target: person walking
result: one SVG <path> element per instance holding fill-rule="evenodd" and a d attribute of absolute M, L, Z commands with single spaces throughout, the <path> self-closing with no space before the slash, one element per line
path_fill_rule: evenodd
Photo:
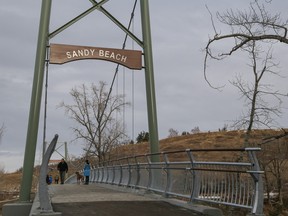
<path fill-rule="evenodd" d="M 89 184 L 89 180 L 90 172 L 91 169 L 90 164 L 88 160 L 85 161 L 84 169 L 85 183 L 83 184 L 88 185 Z"/>
<path fill-rule="evenodd" d="M 68 166 L 64 159 L 65 158 L 62 158 L 57 167 L 58 170 L 60 175 L 60 180 L 61 184 L 64 184 L 65 178 L 65 176 L 68 171 Z"/>

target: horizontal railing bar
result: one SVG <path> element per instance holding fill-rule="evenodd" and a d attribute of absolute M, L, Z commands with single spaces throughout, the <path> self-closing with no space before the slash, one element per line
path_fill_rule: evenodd
<path fill-rule="evenodd" d="M 130 156 L 117 159 L 101 162 L 103 163 L 114 162 L 118 161 L 131 159 L 134 158 L 146 157 L 151 156 L 165 154 L 186 153 L 184 152 L 211 152 L 216 151 L 220 152 L 225 151 L 229 152 L 232 151 L 259 151 L 262 149 L 260 148 L 257 147 L 253 148 L 235 148 L 233 149 L 229 148 L 211 149 L 193 149 L 179 150 L 163 152 L 155 153 L 144 154 L 140 154 L 135 156 Z"/>
<path fill-rule="evenodd" d="M 203 171 L 207 171 L 224 172 L 230 172 L 247 173 L 255 173 L 262 174 L 265 172 L 261 171 L 245 171 L 237 170 L 221 169 L 215 169 L 203 168 L 187 167 L 183 168 L 179 167 L 180 168 L 172 167 L 155 167 L 151 168 L 150 166 L 151 169 L 160 170 L 166 169 L 169 170 L 188 170 Z M 146 167 L 139 167 L 139 169 L 145 169 L 149 168 L 148 166 Z M 128 167 L 122 167 L 122 169 L 124 169 L 128 170 L 130 168 Z"/>
<path fill-rule="evenodd" d="M 135 166 L 139 166 L 148 165 L 154 167 L 152 166 L 159 165 L 188 165 L 192 164 L 190 161 L 184 161 L 180 162 L 154 162 L 153 164 L 151 163 L 134 163 L 130 164 L 112 165 L 104 166 L 108 168 L 112 167 L 116 167 Z M 254 164 L 250 163 L 246 163 L 228 162 L 213 162 L 197 161 L 199 162 L 193 162 L 193 166 L 194 165 L 217 165 L 234 166 L 251 166 Z"/>

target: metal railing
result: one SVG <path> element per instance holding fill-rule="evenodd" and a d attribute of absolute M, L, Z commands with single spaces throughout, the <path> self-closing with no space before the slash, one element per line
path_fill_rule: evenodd
<path fill-rule="evenodd" d="M 242 148 L 238 149 L 190 149 L 179 151 L 164 152 L 158 153 L 133 156 L 104 162 L 92 169 L 90 180 L 92 182 L 103 183 L 142 189 L 153 191 L 160 193 L 166 197 L 173 196 L 186 199 L 192 202 L 200 201 L 210 203 L 221 204 L 249 209 L 252 215 L 263 215 L 263 185 L 260 167 L 256 156 L 256 152 L 262 150 L 259 148 Z M 65 181 L 68 183 L 76 183 L 76 176 L 72 176 Z M 159 162 L 152 162 L 152 159 L 159 156 Z"/>

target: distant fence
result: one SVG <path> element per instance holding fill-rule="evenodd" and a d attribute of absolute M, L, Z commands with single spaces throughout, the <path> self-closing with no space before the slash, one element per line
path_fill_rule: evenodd
<path fill-rule="evenodd" d="M 263 185 L 260 167 L 256 156 L 256 152 L 262 150 L 259 148 L 242 148 L 238 149 L 190 149 L 179 151 L 164 152 L 158 153 L 133 156 L 104 162 L 92 169 L 90 180 L 92 182 L 111 184 L 121 186 L 144 189 L 157 192 L 167 197 L 172 196 L 184 198 L 192 202 L 200 201 L 209 203 L 220 204 L 249 209 L 253 215 L 263 215 Z M 74 175 L 66 180 L 66 183 L 76 183 L 76 176 Z M 156 158 L 158 162 L 152 162 Z"/>

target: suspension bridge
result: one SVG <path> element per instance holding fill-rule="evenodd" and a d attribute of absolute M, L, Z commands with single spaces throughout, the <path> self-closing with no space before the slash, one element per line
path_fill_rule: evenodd
<path fill-rule="evenodd" d="M 19 202 L 3 206 L 3 216 L 22 215 L 95 215 L 170 215 L 222 215 L 222 212 L 218 209 L 207 206 L 203 207 L 195 203 L 199 203 L 224 205 L 246 209 L 250 215 L 263 215 L 263 185 L 259 166 L 255 153 L 260 148 L 228 149 L 191 149 L 172 152 L 159 152 L 159 146 L 153 64 L 149 8 L 148 0 L 140 0 L 142 35 L 142 41 L 129 30 L 137 1 L 135 1 L 128 28 L 126 27 L 103 7 L 108 0 L 95 1 L 90 0 L 92 6 L 88 9 L 54 31 L 49 32 L 49 25 L 52 0 L 42 0 L 42 4 L 35 64 L 25 152 L 23 166 L 23 175 L 21 186 Z M 113 161 L 107 161 L 103 164 L 99 164 L 93 169 L 89 185 L 77 185 L 76 176 L 71 176 L 64 185 L 47 186 L 44 178 L 47 174 L 49 160 L 57 142 L 58 136 L 54 138 L 46 150 L 45 141 L 46 135 L 44 123 L 43 150 L 43 156 L 39 181 L 39 190 L 35 199 L 32 203 L 30 197 L 37 139 L 43 84 L 46 64 L 46 82 L 48 77 L 47 69 L 49 64 L 61 64 L 82 59 L 98 59 L 113 62 L 117 64 L 113 83 L 120 64 L 131 69 L 145 70 L 145 76 L 149 133 L 150 154 L 133 156 Z M 126 33 L 126 38 L 129 37 L 140 46 L 141 51 L 125 50 L 125 42 L 122 50 L 111 48 L 88 47 L 79 45 L 55 44 L 50 44 L 50 40 L 75 23 L 96 10 L 101 12 Z M 213 161 L 207 155 L 216 153 L 229 155 L 240 154 L 243 159 L 237 162 L 234 158 L 229 161 Z M 172 161 L 170 155 L 182 155 L 180 160 Z M 47 102 L 47 94 L 45 94 L 45 105 Z M 43 117 L 46 118 L 46 109 Z"/>

